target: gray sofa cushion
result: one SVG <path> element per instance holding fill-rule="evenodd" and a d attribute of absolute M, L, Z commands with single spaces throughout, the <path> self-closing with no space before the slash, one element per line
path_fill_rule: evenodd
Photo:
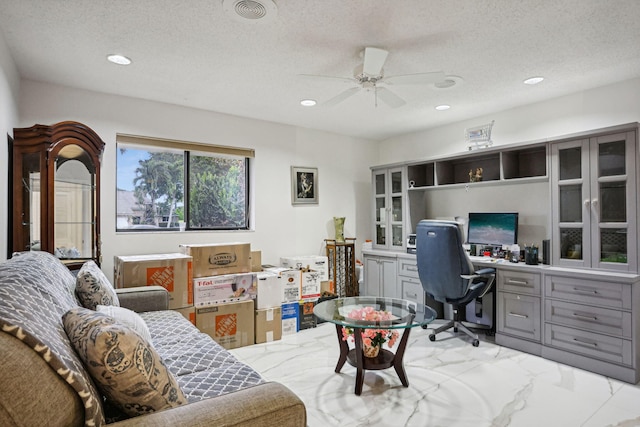
<path fill-rule="evenodd" d="M 74 389 L 83 401 L 85 425 L 102 425 L 104 421 L 100 395 L 67 338 L 61 320 L 63 314 L 78 305 L 73 292 L 75 285 L 75 278 L 66 267 L 49 253 L 35 251 L 18 254 L 11 259 L 0 264 L 0 327 L 2 331 L 17 338 L 30 347 L 46 361 L 56 373 Z"/>
<path fill-rule="evenodd" d="M 174 311 L 141 312 L 142 317 L 149 327 L 155 348 L 161 356 L 168 369 L 174 374 L 182 390 L 190 403 L 207 398 L 217 396 L 264 383 L 265 381 L 259 374 L 247 365 L 241 362 L 231 353 L 215 342 L 207 335 L 202 333 L 179 313 Z"/>

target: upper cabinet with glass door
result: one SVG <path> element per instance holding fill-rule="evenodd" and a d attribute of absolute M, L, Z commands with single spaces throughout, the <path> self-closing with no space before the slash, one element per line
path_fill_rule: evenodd
<path fill-rule="evenodd" d="M 77 122 L 63 122 L 51 126 L 37 125 L 30 128 L 14 129 L 14 139 L 12 147 L 13 172 L 12 217 L 13 226 L 10 246 L 12 251 L 41 250 L 52 253 L 72 269 L 79 268 L 86 260 L 93 260 L 100 264 L 99 203 L 100 159 L 105 144 L 91 129 Z"/>
<path fill-rule="evenodd" d="M 375 226 L 373 247 L 376 249 L 395 250 L 402 250 L 405 248 L 404 205 L 404 198 L 406 193 L 406 189 L 404 185 L 406 172 L 404 167 L 399 168 L 381 169 L 377 169 L 372 172 L 373 184 L 374 228 Z"/>
<path fill-rule="evenodd" d="M 554 265 L 559 265 L 633 272 L 638 272 L 636 241 L 637 232 L 636 219 L 636 130 L 607 135 L 597 136 L 586 139 L 556 143 L 551 145 L 552 177 L 553 223 L 552 237 Z"/>

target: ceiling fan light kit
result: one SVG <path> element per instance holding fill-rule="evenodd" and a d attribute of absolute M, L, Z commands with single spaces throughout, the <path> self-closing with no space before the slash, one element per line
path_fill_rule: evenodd
<path fill-rule="evenodd" d="M 389 54 L 386 50 L 374 47 L 365 47 L 362 54 L 363 63 L 354 68 L 353 77 L 326 76 L 312 75 L 302 75 L 306 77 L 340 80 L 357 85 L 347 89 L 324 102 L 323 106 L 334 106 L 353 96 L 363 89 L 368 92 L 374 92 L 374 106 L 378 107 L 378 99 L 391 108 L 397 108 L 405 105 L 406 101 L 386 86 L 401 85 L 432 85 L 437 88 L 449 88 L 458 84 L 462 79 L 456 76 L 447 76 L 441 71 L 401 75 L 385 76 L 383 68 Z"/>

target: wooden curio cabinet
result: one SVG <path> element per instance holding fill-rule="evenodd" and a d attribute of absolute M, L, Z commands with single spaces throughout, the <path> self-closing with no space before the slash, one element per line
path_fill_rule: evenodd
<path fill-rule="evenodd" d="M 12 182 L 12 225 L 10 246 L 14 252 L 34 250 L 40 250 L 52 253 L 71 269 L 77 269 L 88 260 L 93 260 L 99 265 L 101 260 L 100 245 L 100 164 L 104 143 L 94 131 L 79 122 L 65 121 L 50 126 L 38 125 L 28 128 L 16 128 L 11 146 Z"/>

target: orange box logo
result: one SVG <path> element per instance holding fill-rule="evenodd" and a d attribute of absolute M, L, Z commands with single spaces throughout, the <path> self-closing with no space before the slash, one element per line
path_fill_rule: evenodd
<path fill-rule="evenodd" d="M 159 267 L 147 268 L 147 286 L 156 285 L 162 286 L 170 292 L 174 291 L 174 266 L 163 266 Z"/>
<path fill-rule="evenodd" d="M 227 336 L 231 336 L 236 335 L 237 331 L 237 317 L 235 313 L 231 313 L 233 314 L 221 315 L 216 316 L 215 321 L 215 335 L 218 337 Z"/>
<path fill-rule="evenodd" d="M 315 305 L 311 302 L 312 303 L 303 303 L 303 314 L 307 315 L 308 314 L 313 314 L 314 306 Z"/>

